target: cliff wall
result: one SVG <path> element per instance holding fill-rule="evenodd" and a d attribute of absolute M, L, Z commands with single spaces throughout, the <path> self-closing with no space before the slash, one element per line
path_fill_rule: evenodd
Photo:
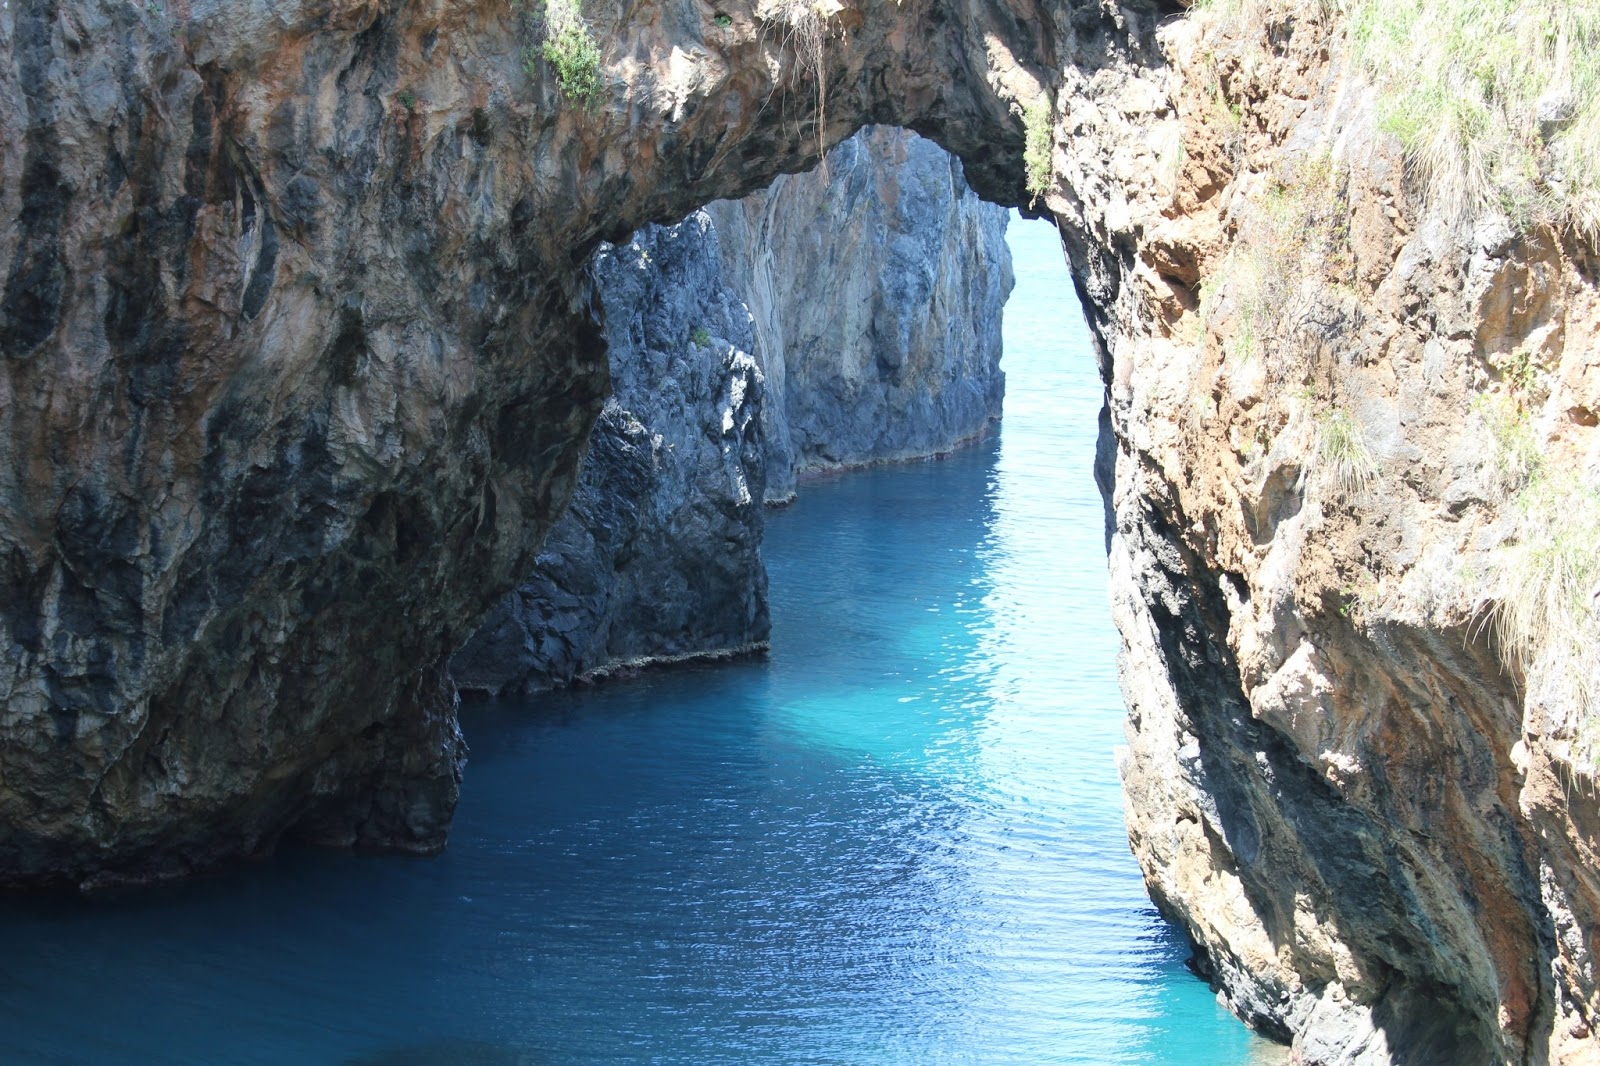
<path fill-rule="evenodd" d="M 1511 213 L 1512 196 L 1450 197 L 1425 157 L 1406 157 L 1340 23 L 1282 5 L 1221 5 L 1166 29 L 1173 114 L 1158 150 L 1105 367 L 1115 460 L 1111 570 L 1130 720 L 1124 771 L 1131 842 L 1155 901 L 1195 937 L 1200 965 L 1235 1010 L 1313 1063 L 1600 1062 L 1592 956 L 1597 919 L 1591 707 L 1583 696 L 1594 675 L 1590 552 L 1595 461 L 1596 260 L 1590 239 L 1569 225 Z M 1551 629 L 1514 624 L 1530 610 Z"/>
<path fill-rule="evenodd" d="M 579 458 L 608 386 L 604 342 L 582 267 L 598 243 L 816 165 L 823 150 L 876 117 L 940 128 L 958 115 L 994 195 L 1006 198 L 1021 137 L 967 38 L 995 21 L 1025 31 L 1027 12 L 992 12 L 908 46 L 902 14 L 738 6 L 715 11 L 684 0 L 598 5 L 587 13 L 605 47 L 600 99 L 574 103 L 537 56 L 541 30 L 531 9 L 491 4 L 206 3 L 165 6 L 33 1 L 0 10 L 6 65 L 0 78 L 0 210 L 5 216 L 0 332 L 0 646 L 7 650 L 0 678 L 0 868 L 6 881 L 100 883 L 173 876 L 267 848 L 282 837 L 431 851 L 443 844 L 463 759 L 445 663 L 486 609 L 523 579 L 576 483 Z M 806 49 L 797 28 L 825 29 L 826 49 Z M 1104 23 L 1081 46 L 1094 58 Z"/>
<path fill-rule="evenodd" d="M 965 181 L 960 162 L 925 138 L 887 127 L 874 127 L 835 148 L 815 174 L 779 177 L 765 193 L 708 206 L 721 239 L 726 276 L 752 310 L 758 355 L 767 381 L 768 498 L 777 502 L 792 496 L 797 476 L 834 468 L 936 455 L 982 434 L 1000 415 L 1004 386 L 1000 363 L 1002 308 L 1012 286 L 1005 212 L 980 200 Z"/>
<path fill-rule="evenodd" d="M 752 355 L 751 322 L 746 307 L 721 279 L 721 261 L 709 216 L 702 211 L 672 227 L 646 226 L 628 244 L 602 247 L 593 264 L 597 292 L 604 306 L 613 392 L 593 430 L 572 503 L 550 533 L 526 582 L 498 602 L 450 663 L 452 676 L 460 687 L 494 693 L 541 690 L 605 668 L 648 660 L 745 651 L 764 645 L 769 632 L 765 570 L 760 553 L 767 458 L 761 420 L 763 381 Z"/>
<path fill-rule="evenodd" d="M 741 201 L 719 201 L 674 227 L 646 226 L 624 247 L 603 247 L 594 265 L 596 292 L 604 311 L 613 394 L 595 427 L 570 509 L 552 530 L 527 581 L 498 602 L 451 662 L 451 676 L 463 690 L 532 692 L 618 667 L 759 650 L 768 640 L 766 573 L 760 554 L 762 501 L 793 496 L 798 437 L 803 468 L 909 458 L 944 452 L 980 434 L 999 415 L 1002 396 L 1000 313 L 1011 284 L 1005 210 L 977 199 L 950 155 L 909 131 L 876 126 L 845 141 L 813 172 L 786 177 Z"/>

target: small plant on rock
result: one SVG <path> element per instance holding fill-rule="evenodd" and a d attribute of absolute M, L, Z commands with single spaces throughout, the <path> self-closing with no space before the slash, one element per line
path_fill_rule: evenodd
<path fill-rule="evenodd" d="M 1511 496 L 1525 487 L 1540 470 L 1543 463 L 1543 454 L 1530 417 L 1514 398 L 1504 395 L 1482 395 L 1475 398 L 1472 405 L 1473 413 L 1481 422 L 1491 444 L 1486 465 L 1488 487 L 1503 497 Z"/>
<path fill-rule="evenodd" d="M 1316 446 L 1316 463 L 1340 489 L 1352 494 L 1361 491 L 1378 473 L 1378 464 L 1366 441 L 1364 432 L 1360 424 L 1341 408 L 1335 407 L 1321 414 L 1317 421 Z"/>
<path fill-rule="evenodd" d="M 1030 105 L 1024 110 L 1024 161 L 1027 190 L 1035 202 L 1048 191 L 1050 186 L 1052 137 L 1051 108 L 1048 102 L 1042 99 Z"/>
<path fill-rule="evenodd" d="M 1565 686 L 1585 719 L 1592 719 L 1596 697 L 1600 697 L 1600 601 L 1600 551 L 1600 492 L 1570 473 L 1537 474 L 1517 496 L 1518 523 L 1516 536 L 1493 553 L 1484 608 L 1506 663 L 1519 667 L 1524 675 L 1539 666 L 1558 684 Z"/>
<path fill-rule="evenodd" d="M 691 333 L 691 340 L 693 344 L 699 347 L 710 347 L 711 339 L 709 332 L 704 326 L 696 326 Z"/>
<path fill-rule="evenodd" d="M 1311 311 L 1340 303 L 1327 297 L 1353 276 L 1353 257 L 1349 247 L 1347 171 L 1324 156 L 1299 159 L 1262 194 L 1239 204 L 1237 240 L 1220 268 L 1201 290 L 1201 306 L 1209 321 L 1226 309 L 1234 324 L 1223 345 L 1229 359 L 1242 365 L 1264 354 L 1272 356 L 1265 367 L 1270 380 L 1293 380 L 1320 347 L 1339 344 L 1351 325 L 1347 317 L 1312 317 Z"/>
<path fill-rule="evenodd" d="M 562 94 L 575 103 L 591 108 L 598 104 L 602 89 L 599 71 L 601 56 L 592 32 L 582 16 L 579 0 L 548 0 L 544 13 L 545 39 L 538 54 L 553 68 Z M 524 65 L 531 77 L 536 74 L 536 57 L 531 49 L 525 54 Z"/>

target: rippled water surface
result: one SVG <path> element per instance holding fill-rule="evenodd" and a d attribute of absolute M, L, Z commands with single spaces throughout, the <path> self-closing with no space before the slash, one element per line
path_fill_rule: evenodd
<path fill-rule="evenodd" d="M 1157 918 L 1127 851 L 1112 751 L 1123 729 L 1106 597 L 1101 508 L 1090 474 L 1100 389 L 1051 229 L 1038 223 L 1012 226 L 1019 284 L 1007 312 L 1008 413 L 1000 438 L 941 462 L 872 471 L 812 484 L 768 525 L 774 625 L 772 661 L 667 672 L 519 706 L 470 707 L 465 724 L 473 752 L 450 849 L 435 861 L 300 852 L 200 883 L 90 904 L 9 902 L 0 907 L 0 1063 L 520 1064 L 619 1061 L 665 1062 L 1239 1064 L 1263 1050 L 1182 967 L 1182 941 Z"/>

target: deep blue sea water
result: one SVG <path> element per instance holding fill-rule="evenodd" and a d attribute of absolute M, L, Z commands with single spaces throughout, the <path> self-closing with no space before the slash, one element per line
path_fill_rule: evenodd
<path fill-rule="evenodd" d="M 1266 1052 L 1182 966 L 1185 948 L 1150 905 L 1126 845 L 1113 752 L 1123 735 L 1098 498 L 1090 473 L 1100 389 L 1053 231 L 1041 224 L 1012 225 L 1019 286 L 1006 312 L 1007 419 L 998 437 L 944 461 L 857 473 L 806 485 L 797 504 L 771 516 L 767 539 L 775 624 L 771 661 L 666 671 L 521 705 L 470 706 L 464 722 L 473 751 L 450 849 L 433 861 L 300 851 L 201 882 L 102 901 L 0 903 L 0 1063 L 364 1064 L 717 1063 L 1057 1063 L 1227 1066 L 1256 1061 Z"/>

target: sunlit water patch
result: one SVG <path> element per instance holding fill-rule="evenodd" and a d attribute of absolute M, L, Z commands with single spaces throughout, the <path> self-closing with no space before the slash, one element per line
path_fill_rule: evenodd
<path fill-rule="evenodd" d="M 1019 286 L 1007 310 L 1007 420 L 999 438 L 940 462 L 871 471 L 813 483 L 768 525 L 774 624 L 772 661 L 670 671 L 520 705 L 469 708 L 465 723 L 473 752 L 450 849 L 434 861 L 297 852 L 210 880 L 101 902 L 9 903 L 0 909 L 0 1062 L 521 1066 L 572 1062 L 1241 1064 L 1263 1050 L 1182 967 L 1186 949 L 1150 906 L 1126 845 L 1113 754 L 1123 729 L 1106 596 L 1102 509 L 1090 475 L 1100 390 L 1053 234 L 1046 226 L 1013 226 Z"/>

